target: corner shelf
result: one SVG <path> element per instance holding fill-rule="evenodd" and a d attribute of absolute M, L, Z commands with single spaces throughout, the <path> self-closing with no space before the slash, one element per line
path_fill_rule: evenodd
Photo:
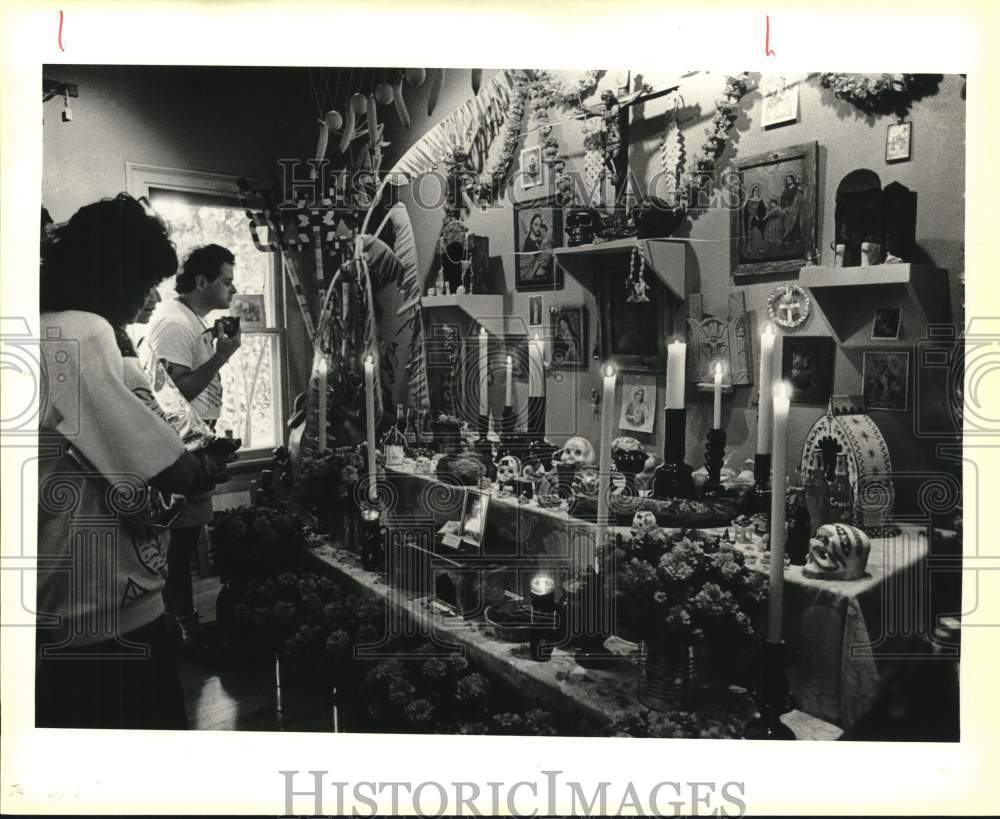
<path fill-rule="evenodd" d="M 822 311 L 841 346 L 845 348 L 909 346 L 924 336 L 928 324 L 944 323 L 951 320 L 951 314 L 947 270 L 919 264 L 895 263 L 871 266 L 838 268 L 822 266 L 808 266 L 801 269 L 798 284 L 809 288 L 814 300 Z M 873 312 L 876 307 L 898 307 L 901 311 L 901 330 L 899 340 L 870 339 Z"/>
<path fill-rule="evenodd" d="M 481 326 L 486 328 L 487 332 L 494 335 L 504 335 L 506 331 L 506 319 L 504 315 L 504 296 L 497 294 L 448 294 L 450 295 L 421 296 L 421 310 L 447 310 L 453 315 L 459 316 L 461 320 L 470 320 Z"/>
<path fill-rule="evenodd" d="M 553 251 L 555 257 L 566 271 L 592 290 L 597 282 L 595 277 L 621 274 L 624 278 L 629 262 L 629 253 L 638 245 L 652 271 L 678 301 L 685 300 L 686 244 L 685 240 L 630 237 L 607 242 L 559 248 Z M 613 263 L 618 266 L 611 272 L 599 268 L 608 263 L 606 257 L 616 255 L 621 258 Z"/>

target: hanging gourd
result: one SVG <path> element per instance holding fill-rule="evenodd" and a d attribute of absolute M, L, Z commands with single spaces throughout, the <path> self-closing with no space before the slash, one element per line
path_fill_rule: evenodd
<path fill-rule="evenodd" d="M 367 101 L 367 122 L 369 142 L 373 150 L 377 151 L 379 147 L 378 120 L 377 121 L 376 99 L 374 94 L 368 96 Z"/>
<path fill-rule="evenodd" d="M 391 84 L 387 82 L 380 82 L 375 88 L 374 92 L 376 101 L 381 105 L 388 105 L 392 103 L 394 98 L 394 90 Z"/>
<path fill-rule="evenodd" d="M 411 87 L 418 87 L 423 84 L 426 79 L 426 70 L 422 68 L 407 68 L 405 71 L 405 76 L 407 81 Z"/>
<path fill-rule="evenodd" d="M 325 120 L 319 120 L 319 131 L 315 157 L 318 161 L 324 159 L 326 155 L 328 146 L 329 128 Z"/>
<path fill-rule="evenodd" d="M 393 99 L 396 111 L 401 123 L 405 129 L 409 130 L 411 123 L 410 117 L 403 97 L 403 86 L 405 75 L 401 74 L 399 78 Z"/>
<path fill-rule="evenodd" d="M 473 92 L 474 94 L 478 94 L 481 82 L 482 74 L 482 69 L 473 68 L 475 69 L 471 69 L 471 81 Z"/>
<path fill-rule="evenodd" d="M 445 69 L 441 69 L 433 71 L 430 82 L 427 105 L 427 113 L 430 117 L 437 103 L 443 83 Z"/>
<path fill-rule="evenodd" d="M 335 109 L 327 112 L 324 117 L 328 129 L 331 133 L 339 131 L 343 125 L 343 119 L 340 113 Z"/>
<path fill-rule="evenodd" d="M 347 152 L 355 134 L 356 128 L 356 120 L 357 114 L 355 102 L 355 98 L 360 98 L 362 101 L 362 110 L 364 110 L 365 101 L 363 95 L 356 94 L 351 98 L 350 103 L 346 109 L 346 121 L 339 145 L 339 149 L 342 154 Z"/>

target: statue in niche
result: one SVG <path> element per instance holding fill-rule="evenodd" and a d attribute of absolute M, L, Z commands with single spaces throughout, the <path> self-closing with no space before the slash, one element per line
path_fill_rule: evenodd
<path fill-rule="evenodd" d="M 845 249 L 842 264 L 845 268 L 863 264 L 861 245 L 866 242 L 878 245 L 879 256 L 875 263 L 885 261 L 912 261 L 915 243 L 916 209 L 916 194 L 897 182 L 890 183 L 883 191 L 878 173 L 867 169 L 859 169 L 849 173 L 841 180 L 836 193 L 834 245 L 843 244 Z"/>

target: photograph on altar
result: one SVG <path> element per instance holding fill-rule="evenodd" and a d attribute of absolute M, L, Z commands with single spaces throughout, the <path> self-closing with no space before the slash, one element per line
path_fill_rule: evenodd
<path fill-rule="evenodd" d="M 80 647 L 85 659 L 62 663 L 58 650 L 33 654 L 36 727 L 491 736 L 956 742 L 961 585 L 948 577 L 918 590 L 927 606 L 908 609 L 895 591 L 942 556 L 958 564 L 962 540 L 962 466 L 939 451 L 960 431 L 941 425 L 960 414 L 964 275 L 964 76 L 808 74 L 785 88 L 795 99 L 764 101 L 763 88 L 783 89 L 780 77 L 704 71 L 356 66 L 44 65 L 39 300 L 46 405 L 38 420 L 38 647 Z M 884 168 L 883 131 L 904 111 L 921 135 L 905 179 L 921 197 L 900 208 L 893 187 L 855 186 L 857 169 Z M 58 569 L 84 522 L 120 545 L 101 580 L 70 586 Z M 840 262 L 860 261 L 863 242 L 901 261 L 864 270 L 833 266 L 837 245 L 851 246 Z M 283 201 L 283 172 L 299 151 L 296 184 L 330 194 L 311 203 Z M 657 177 L 674 185 L 669 210 L 637 206 L 650 191 L 627 189 Z M 924 476 L 946 476 L 955 491 L 929 509 Z M 351 180 L 308 179 L 307 159 Z M 80 353 L 87 401 L 66 361 Z M 240 139 L 219 139 L 218 125 L 235 122 Z M 445 180 L 440 203 L 427 196 L 432 179 Z M 66 475 L 87 491 L 60 493 Z M 920 346 L 934 329 L 934 357 Z"/>
<path fill-rule="evenodd" d="M 648 434 L 653 432 L 656 417 L 657 397 L 657 388 L 655 379 L 647 378 L 628 377 L 623 379 L 621 407 L 619 422 L 619 429 L 626 431 L 642 432 Z"/>

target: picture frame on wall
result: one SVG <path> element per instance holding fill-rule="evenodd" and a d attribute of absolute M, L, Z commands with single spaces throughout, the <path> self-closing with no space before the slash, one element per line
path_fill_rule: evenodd
<path fill-rule="evenodd" d="M 889 163 L 908 161 L 911 155 L 912 122 L 900 122 L 887 125 L 885 161 Z"/>
<path fill-rule="evenodd" d="M 552 251 L 564 245 L 562 211 L 554 196 L 514 203 L 515 286 L 519 292 L 558 289 L 562 286 L 561 271 Z"/>
<path fill-rule="evenodd" d="M 255 332 L 267 329 L 265 300 L 263 294 L 235 294 L 231 301 L 229 311 L 230 315 L 240 317 L 240 329 L 245 332 Z"/>
<path fill-rule="evenodd" d="M 735 160 L 729 182 L 731 198 L 731 248 L 734 278 L 779 273 L 795 273 L 816 257 L 817 185 L 818 142 L 811 142 L 768 153 Z"/>
<path fill-rule="evenodd" d="M 520 153 L 520 177 L 521 187 L 525 189 L 536 187 L 542 183 L 543 169 L 541 143 L 530 147 L 522 149 Z"/>
<path fill-rule="evenodd" d="M 543 296 L 531 296 L 529 299 L 529 326 L 542 326 L 543 322 Z"/>
<path fill-rule="evenodd" d="M 567 307 L 563 306 L 553 306 L 550 311 L 551 367 L 555 369 L 586 369 L 588 365 L 587 354 L 587 335 L 589 324 L 586 308 L 582 306 Z"/>
<path fill-rule="evenodd" d="M 909 351 L 865 351 L 863 355 L 862 375 L 863 395 L 866 410 L 884 410 L 906 412 L 908 405 Z"/>
<path fill-rule="evenodd" d="M 873 318 L 871 340 L 898 340 L 901 332 L 901 307 L 881 307 L 875 309 Z"/>
<path fill-rule="evenodd" d="M 790 384 L 792 389 L 791 402 L 797 404 L 826 405 L 832 395 L 834 370 L 835 344 L 832 338 L 825 336 L 785 336 L 782 340 L 782 378 Z"/>
<path fill-rule="evenodd" d="M 798 84 L 787 88 L 782 81 L 779 86 L 774 88 L 762 98 L 761 121 L 761 127 L 768 128 L 796 122 L 799 114 L 799 93 Z"/>
<path fill-rule="evenodd" d="M 655 377 L 645 376 L 633 376 L 623 379 L 619 426 L 620 431 L 653 434 L 657 410 L 657 387 Z"/>
<path fill-rule="evenodd" d="M 672 307 L 664 290 L 658 283 L 653 283 L 647 292 L 649 302 L 630 302 L 622 279 L 605 275 L 601 281 L 598 297 L 598 306 L 600 317 L 600 351 L 603 361 L 613 360 L 620 369 L 627 371 L 655 371 L 662 366 L 666 356 L 664 335 L 673 331 Z"/>

